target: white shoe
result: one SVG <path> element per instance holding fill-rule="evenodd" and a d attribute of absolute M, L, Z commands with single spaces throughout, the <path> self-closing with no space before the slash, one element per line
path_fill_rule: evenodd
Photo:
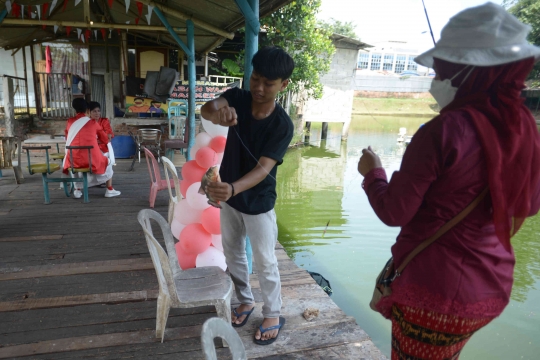
<path fill-rule="evenodd" d="M 105 197 L 109 198 L 112 197 L 118 196 L 122 193 L 121 192 L 113 189 L 114 190 L 111 190 L 107 189 L 105 193 Z"/>
<path fill-rule="evenodd" d="M 82 197 L 82 192 L 80 190 L 76 189 L 75 191 L 74 189 L 73 196 L 74 198 L 78 199 Z"/>

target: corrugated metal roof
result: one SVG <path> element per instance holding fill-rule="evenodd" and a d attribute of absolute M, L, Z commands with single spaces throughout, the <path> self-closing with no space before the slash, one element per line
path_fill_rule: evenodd
<path fill-rule="evenodd" d="M 140 0 L 144 4 L 140 18 L 136 2 L 132 0 L 127 13 L 124 0 L 115 0 L 111 9 L 107 5 L 107 0 L 89 1 L 90 9 L 90 19 L 95 24 L 91 31 L 100 29 L 98 24 L 105 23 L 126 24 L 135 25 L 137 17 L 141 29 L 130 29 L 129 33 L 135 34 L 139 33 L 163 43 L 176 44 L 173 38 L 164 30 L 145 31 L 144 26 L 163 26 L 156 13 L 152 13 L 149 25 L 146 18 L 148 11 L 147 4 L 152 4 L 162 8 L 162 12 L 183 41 L 187 43 L 187 38 L 185 34 L 186 22 L 174 15 L 174 11 L 180 12 L 195 21 L 195 48 L 197 53 L 203 53 L 211 50 L 219 45 L 225 38 L 223 33 L 232 33 L 244 25 L 244 18 L 234 0 L 166 0 L 162 1 Z M 41 24 L 37 23 L 38 18 L 33 19 L 34 23 L 26 22 L 20 25 L 12 23 L 17 20 L 10 13 L 0 26 L 0 48 L 15 49 L 25 45 L 64 38 L 68 38 L 77 41 L 77 26 L 72 28 L 70 36 L 66 36 L 65 27 L 61 26 L 55 35 L 52 22 L 44 30 Z M 74 1 L 69 1 L 65 11 L 63 11 L 63 1 L 59 0 L 50 17 L 42 14 L 41 20 L 53 21 L 60 25 L 64 22 L 85 22 L 83 0 L 76 7 Z M 260 14 L 262 18 L 293 0 L 260 0 Z M 28 20 L 27 5 L 50 3 L 50 0 L 42 1 L 17 0 L 18 5 L 25 5 L 25 19 Z M 222 30 L 222 34 L 217 34 L 206 27 L 197 24 L 209 25 Z M 0 9 L 5 8 L 5 0 L 0 0 Z M 31 7 L 35 13 L 35 6 Z M 172 8 L 172 12 L 165 11 Z"/>

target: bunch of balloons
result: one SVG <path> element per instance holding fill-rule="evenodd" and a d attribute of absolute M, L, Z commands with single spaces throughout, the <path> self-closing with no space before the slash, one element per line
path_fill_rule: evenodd
<path fill-rule="evenodd" d="M 184 270 L 195 267 L 218 266 L 225 270 L 226 266 L 221 240 L 220 219 L 220 209 L 210 206 L 206 195 L 199 194 L 202 177 L 210 167 L 221 164 L 225 147 L 228 128 L 216 125 L 201 117 L 202 126 L 206 132 L 201 132 L 196 136 L 195 143 L 191 150 L 191 160 L 185 163 L 181 171 L 183 180 L 180 181 L 180 192 L 183 198 L 175 207 L 173 220 L 171 224 L 172 233 L 179 241 L 175 245 L 180 267 Z"/>

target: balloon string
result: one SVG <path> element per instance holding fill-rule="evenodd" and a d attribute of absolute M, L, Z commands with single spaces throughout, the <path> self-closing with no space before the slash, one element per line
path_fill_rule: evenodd
<path fill-rule="evenodd" d="M 241 138 L 239 134 L 236 130 L 235 126 L 232 126 L 232 127 L 236 134 L 239 140 L 242 145 L 247 151 L 250 155 L 257 163 L 267 174 L 269 176 L 277 182 L 277 179 L 268 172 L 262 165 L 255 156 L 251 153 L 249 149 L 244 143 Z"/>

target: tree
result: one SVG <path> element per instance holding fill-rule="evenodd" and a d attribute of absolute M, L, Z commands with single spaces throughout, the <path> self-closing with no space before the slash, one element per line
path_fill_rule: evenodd
<path fill-rule="evenodd" d="M 259 47 L 270 45 L 279 46 L 289 53 L 293 57 L 295 64 L 295 69 L 291 77 L 288 91 L 298 94 L 303 90 L 307 97 L 321 98 L 323 87 L 319 80 L 319 76 L 329 71 L 332 58 L 335 48 L 330 38 L 332 31 L 317 26 L 316 16 L 320 8 L 321 0 L 297 0 L 281 8 L 265 18 L 260 19 L 261 31 L 259 38 Z M 244 51 L 241 51 L 233 63 L 229 61 L 225 64 L 222 63 L 222 70 L 214 69 L 229 75 L 244 73 Z M 244 33 L 243 29 L 238 32 Z"/>
<path fill-rule="evenodd" d="M 331 17 L 329 21 L 324 21 L 322 20 L 318 22 L 318 26 L 326 29 L 332 32 L 332 33 L 336 33 L 342 35 L 355 39 L 360 40 L 355 31 L 356 25 L 351 22 L 342 22 Z"/>

